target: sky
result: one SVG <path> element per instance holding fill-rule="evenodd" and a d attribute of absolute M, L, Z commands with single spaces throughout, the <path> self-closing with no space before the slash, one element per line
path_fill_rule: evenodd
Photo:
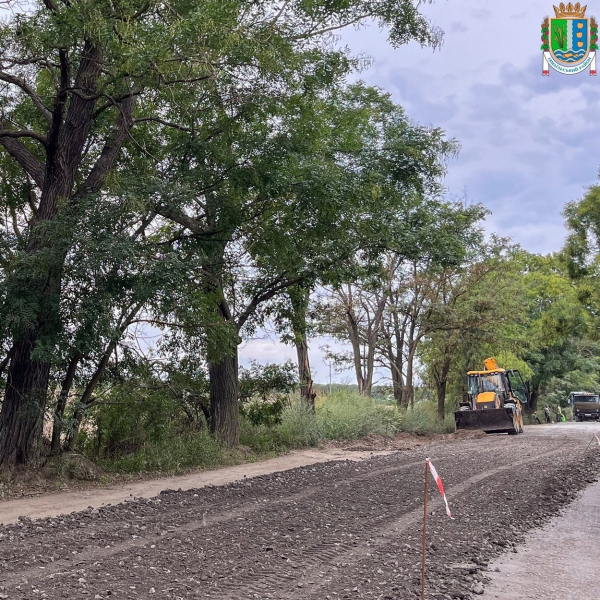
<path fill-rule="evenodd" d="M 354 53 L 370 56 L 373 64 L 358 76 L 364 81 L 388 91 L 414 121 L 440 127 L 461 143 L 461 154 L 450 163 L 445 183 L 449 194 L 456 197 L 466 196 L 469 202 L 483 204 L 493 212 L 486 222 L 486 230 L 511 238 L 530 252 L 549 253 L 560 249 L 566 234 L 561 213 L 566 202 L 580 198 L 588 187 L 597 181 L 600 158 L 600 110 L 600 78 L 590 76 L 589 71 L 569 76 L 550 70 L 550 77 L 542 77 L 542 57 L 540 31 L 544 17 L 554 15 L 552 2 L 536 0 L 504 0 L 495 3 L 472 0 L 439 0 L 421 7 L 424 14 L 445 32 L 443 47 L 435 51 L 412 44 L 395 49 L 387 43 L 386 32 L 373 25 L 344 33 L 341 40 Z M 288 358 L 295 360 L 295 348 L 278 344 L 274 336 L 248 342 L 241 350 L 240 360 L 244 366 L 251 358 L 263 362 L 281 362 Z M 311 353 L 315 382 L 329 381 L 329 371 L 320 348 L 327 340 L 312 340 Z M 586 16 L 600 16 L 600 0 L 589 0 Z M 354 382 L 352 372 L 333 374 L 333 381 Z"/>

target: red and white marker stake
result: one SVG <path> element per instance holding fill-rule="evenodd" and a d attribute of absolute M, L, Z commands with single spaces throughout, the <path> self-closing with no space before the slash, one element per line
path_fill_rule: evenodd
<path fill-rule="evenodd" d="M 424 489 L 424 509 L 422 535 L 422 554 L 421 577 L 421 600 L 425 600 L 425 584 L 426 562 L 426 542 L 427 520 L 428 483 L 428 471 L 430 472 L 436 482 L 445 504 L 447 516 L 453 520 L 444 490 L 443 483 L 436 470 L 429 458 L 426 457 Z"/>
<path fill-rule="evenodd" d="M 597 441 L 598 441 L 598 442 L 600 446 L 600 438 L 596 435 L 594 436 Z"/>
<path fill-rule="evenodd" d="M 426 462 L 433 477 L 436 482 L 441 495 L 445 503 L 446 513 L 449 518 L 453 519 L 444 490 L 443 483 L 436 470 L 428 457 Z M 600 445 L 600 438 L 599 440 L 598 440 Z"/>

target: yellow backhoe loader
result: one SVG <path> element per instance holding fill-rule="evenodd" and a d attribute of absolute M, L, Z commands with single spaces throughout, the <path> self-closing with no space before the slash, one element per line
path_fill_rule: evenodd
<path fill-rule="evenodd" d="M 467 372 L 468 388 L 467 399 L 461 403 L 459 410 L 455 412 L 456 430 L 482 430 L 488 433 L 500 433 L 517 434 L 523 432 L 523 405 L 529 401 L 529 392 L 518 370 L 507 370 L 500 368 L 495 358 L 489 358 L 484 361 L 485 370 Z"/>

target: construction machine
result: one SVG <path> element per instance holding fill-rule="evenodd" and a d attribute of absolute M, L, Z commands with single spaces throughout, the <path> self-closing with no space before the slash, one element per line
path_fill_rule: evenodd
<path fill-rule="evenodd" d="M 500 368 L 495 358 L 489 358 L 484 361 L 485 370 L 481 371 L 471 371 L 467 373 L 468 391 L 466 400 L 461 403 L 459 410 L 455 412 L 456 430 L 464 429 L 469 430 L 482 430 L 487 433 L 507 433 L 513 435 L 523 432 L 523 405 L 529 401 L 529 391 L 518 370 L 507 370 Z"/>

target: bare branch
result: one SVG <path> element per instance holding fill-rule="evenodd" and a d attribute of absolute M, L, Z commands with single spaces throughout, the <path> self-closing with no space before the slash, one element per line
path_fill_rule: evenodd
<path fill-rule="evenodd" d="M 299 40 L 308 39 L 326 34 L 335 31 L 340 30 L 363 21 L 371 16 L 370 14 L 362 14 L 351 20 L 347 22 L 342 23 L 328 27 L 318 30 L 313 30 L 300 35 L 294 36 L 291 38 L 294 40 Z"/>

